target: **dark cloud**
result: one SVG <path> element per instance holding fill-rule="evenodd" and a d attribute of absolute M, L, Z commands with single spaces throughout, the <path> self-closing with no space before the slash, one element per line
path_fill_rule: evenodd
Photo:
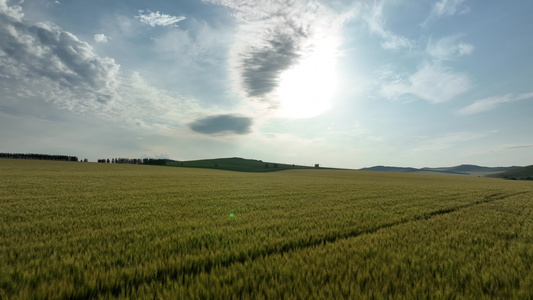
<path fill-rule="evenodd" d="M 197 120 L 189 125 L 191 129 L 197 132 L 205 134 L 233 133 L 238 134 L 246 134 L 250 132 L 250 128 L 252 124 L 252 119 L 247 117 L 238 116 L 229 114 L 219 115 L 211 116 L 201 119 Z"/>
<path fill-rule="evenodd" d="M 276 34 L 266 41 L 266 46 L 260 48 L 256 47 L 250 47 L 249 54 L 244 57 L 242 63 L 242 79 L 248 96 L 254 97 L 263 96 L 271 92 L 277 87 L 279 75 L 295 63 L 301 57 L 298 53 L 299 48 L 298 43 L 298 36 L 283 34 Z"/>
<path fill-rule="evenodd" d="M 60 96 L 66 92 L 71 101 L 93 101 L 104 104 L 113 98 L 114 89 L 118 83 L 118 76 L 119 66 L 114 60 L 97 56 L 89 44 L 80 40 L 74 35 L 51 23 L 28 24 L 23 18 L 22 8 L 15 6 L 7 6 L 6 1 L 1 1 L 0 10 L 0 53 L 4 53 L 0 59 L 0 70 L 5 78 L 15 79 L 21 82 L 31 83 L 38 89 L 45 87 L 47 91 L 38 91 L 44 94 Z"/>

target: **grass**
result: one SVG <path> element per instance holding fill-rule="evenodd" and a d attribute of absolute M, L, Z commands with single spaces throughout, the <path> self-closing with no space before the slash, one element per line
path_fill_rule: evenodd
<path fill-rule="evenodd" d="M 167 299 L 206 298 L 434 298 L 531 298 L 533 289 L 533 187 L 532 182 L 457 176 L 330 170 L 293 170 L 271 173 L 246 173 L 187 168 L 169 168 L 153 166 L 14 160 L 0 160 L 0 294 L 0 298 L 16 299 L 159 298 Z"/>

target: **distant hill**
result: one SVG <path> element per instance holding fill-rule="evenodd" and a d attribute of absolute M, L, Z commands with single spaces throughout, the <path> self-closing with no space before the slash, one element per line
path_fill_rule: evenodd
<path fill-rule="evenodd" d="M 359 170 L 377 171 L 394 172 L 418 172 L 421 170 L 419 169 L 408 167 L 401 167 L 381 166 L 373 166 L 375 167 L 363 168 Z"/>
<path fill-rule="evenodd" d="M 489 175 L 490 177 L 501 178 L 509 179 L 524 180 L 533 180 L 533 165 L 528 166 L 516 168 L 503 172 Z"/>
<path fill-rule="evenodd" d="M 232 158 L 225 158 L 209 159 L 185 161 L 175 161 L 167 162 L 167 166 L 197 168 L 204 168 L 225 170 L 247 172 L 269 172 L 293 169 L 314 169 L 313 167 L 267 162 L 261 160 L 238 158 L 240 157 L 234 157 Z"/>
<path fill-rule="evenodd" d="M 428 171 L 449 173 L 454 174 L 459 174 L 481 176 L 485 176 L 491 174 L 508 171 L 519 167 L 515 166 L 507 167 L 488 167 L 466 164 L 457 166 L 452 167 L 434 168 L 422 168 L 422 170 Z"/>
<path fill-rule="evenodd" d="M 360 169 L 362 170 L 380 171 L 395 172 L 407 172 L 411 173 L 416 172 L 431 172 L 453 174 L 465 175 L 480 176 L 486 176 L 492 174 L 503 172 L 515 169 L 520 167 L 512 166 L 514 167 L 486 167 L 474 165 L 464 164 L 458 166 L 450 167 L 428 168 L 422 168 L 400 167 L 378 166 L 367 168 Z"/>

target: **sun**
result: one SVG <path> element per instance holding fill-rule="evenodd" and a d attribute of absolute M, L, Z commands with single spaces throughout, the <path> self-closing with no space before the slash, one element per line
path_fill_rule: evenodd
<path fill-rule="evenodd" d="M 279 105 L 279 116 L 287 118 L 310 118 L 321 114 L 330 108 L 332 99 L 338 87 L 338 80 L 336 72 L 337 48 L 337 42 L 331 39 L 323 39 L 312 51 L 301 60 L 299 64 L 281 74 L 277 94 Z"/>

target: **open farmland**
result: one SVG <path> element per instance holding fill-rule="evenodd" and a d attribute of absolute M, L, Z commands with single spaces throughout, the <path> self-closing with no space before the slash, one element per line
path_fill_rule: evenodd
<path fill-rule="evenodd" d="M 166 299 L 204 298 L 347 298 L 532 298 L 533 285 L 533 182 L 458 176 L 327 170 L 294 170 L 266 173 L 246 173 L 187 168 L 0 159 L 0 298 L 15 299 L 160 298 Z"/>

